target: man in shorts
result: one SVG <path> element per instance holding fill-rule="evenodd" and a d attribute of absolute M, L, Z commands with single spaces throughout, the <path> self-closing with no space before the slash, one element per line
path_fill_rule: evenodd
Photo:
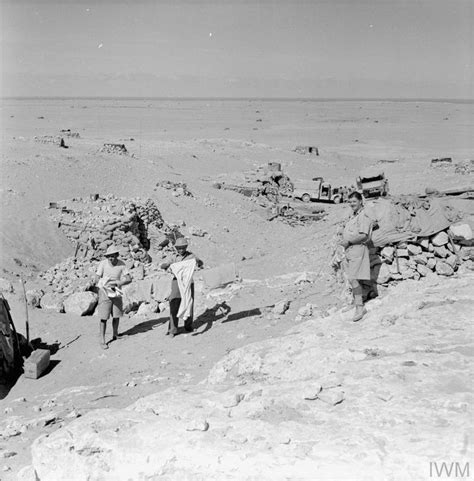
<path fill-rule="evenodd" d="M 103 349 L 108 349 L 108 345 L 105 341 L 106 326 L 108 318 L 112 315 L 112 322 L 113 334 L 112 341 L 117 340 L 118 336 L 119 320 L 122 315 L 122 294 L 121 287 L 127 284 L 131 283 L 132 279 L 123 261 L 119 260 L 119 249 L 114 246 L 110 246 L 105 253 L 105 259 L 99 263 L 96 274 L 96 282 L 99 289 L 99 299 L 97 312 L 100 320 L 100 344 Z"/>

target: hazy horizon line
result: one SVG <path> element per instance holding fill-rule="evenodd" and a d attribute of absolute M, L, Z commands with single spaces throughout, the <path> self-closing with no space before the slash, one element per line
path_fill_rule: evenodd
<path fill-rule="evenodd" d="M 398 97 L 183 97 L 164 97 L 146 96 L 142 97 L 126 96 L 4 96 L 0 96 L 0 100 L 140 100 L 181 101 L 293 101 L 316 102 L 347 101 L 380 101 L 403 102 L 438 102 L 461 103 L 474 103 L 474 98 L 432 98 Z"/>

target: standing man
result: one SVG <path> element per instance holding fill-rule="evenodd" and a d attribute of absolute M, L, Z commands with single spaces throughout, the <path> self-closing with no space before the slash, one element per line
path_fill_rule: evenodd
<path fill-rule="evenodd" d="M 110 245 L 105 254 L 105 259 L 99 263 L 96 274 L 96 282 L 99 289 L 98 313 L 100 321 L 100 344 L 103 349 L 108 349 L 108 345 L 105 341 L 106 326 L 108 318 L 112 315 L 112 322 L 113 334 L 112 341 L 117 340 L 118 336 L 119 320 L 122 315 L 122 294 L 121 287 L 127 284 L 131 283 L 132 279 L 123 261 L 119 260 L 119 248 Z"/>
<path fill-rule="evenodd" d="M 356 308 L 355 314 L 352 320 L 354 322 L 360 321 L 367 312 L 363 305 L 363 288 L 360 281 L 370 281 L 370 264 L 369 251 L 366 245 L 370 238 L 371 228 L 371 221 L 365 214 L 363 210 L 362 195 L 358 192 L 352 192 L 349 196 L 349 203 L 352 210 L 352 215 L 345 225 L 343 231 L 341 245 L 345 248 L 345 252 L 347 264 L 347 276 L 352 288 L 352 291 Z"/>
<path fill-rule="evenodd" d="M 173 277 L 171 285 L 171 292 L 169 297 L 170 319 L 167 335 L 172 337 L 177 336 L 179 320 L 178 314 L 182 299 L 182 295 L 179 288 L 177 277 L 173 273 Z M 188 247 L 188 241 L 183 237 L 176 240 L 175 244 L 176 254 L 172 255 L 168 260 L 160 265 L 161 268 L 167 270 L 174 264 L 180 262 L 195 259 L 197 268 L 202 267 L 203 262 L 187 249 Z M 193 307 L 191 307 L 190 315 L 185 320 L 185 325 L 184 325 L 186 332 L 193 332 Z M 194 281 L 191 281 L 191 291 L 192 305 L 194 304 Z"/>

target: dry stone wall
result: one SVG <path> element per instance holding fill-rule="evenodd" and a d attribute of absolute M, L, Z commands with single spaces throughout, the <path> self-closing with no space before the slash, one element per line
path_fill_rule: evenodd
<path fill-rule="evenodd" d="M 75 254 L 40 274 L 39 278 L 45 285 L 42 292 L 46 298 L 44 303 L 38 298 L 37 307 L 48 308 L 63 312 L 69 298 L 78 293 L 95 289 L 91 283 L 96 271 L 98 261 L 102 259 L 108 247 L 112 245 L 119 247 L 120 257 L 126 264 L 131 273 L 134 285 L 139 287 L 137 293 L 130 294 L 126 287 L 124 300 L 127 305 L 127 312 L 137 310 L 142 303 L 152 301 L 149 295 L 138 295 L 148 290 L 140 285 L 147 281 L 158 282 L 165 275 L 158 265 L 161 259 L 169 255 L 175 240 L 182 235 L 176 225 L 169 225 L 165 223 L 158 208 L 152 199 L 134 199 L 120 198 L 112 195 L 100 196 L 95 194 L 87 198 L 77 198 L 51 203 L 50 216 L 75 247 Z M 161 294 L 157 292 L 156 300 L 163 301 Z M 92 309 L 85 310 L 87 314 L 92 313 Z M 155 262 L 151 262 L 151 252 Z"/>

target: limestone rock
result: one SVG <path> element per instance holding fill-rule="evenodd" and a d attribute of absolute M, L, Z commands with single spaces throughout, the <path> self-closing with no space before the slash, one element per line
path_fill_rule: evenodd
<path fill-rule="evenodd" d="M 450 265 L 443 261 L 438 261 L 436 265 L 436 272 L 440 275 L 446 276 L 450 276 L 454 274 L 454 270 L 453 269 Z"/>
<path fill-rule="evenodd" d="M 413 258 L 417 264 L 421 264 L 426 265 L 428 260 L 428 255 L 427 257 L 426 253 L 421 253 L 419 254 L 414 256 L 414 258 Z"/>
<path fill-rule="evenodd" d="M 0 292 L 8 294 L 8 293 L 12 293 L 14 292 L 14 288 L 12 283 L 6 279 L 2 278 L 0 278 Z"/>
<path fill-rule="evenodd" d="M 151 317 L 158 312 L 159 312 L 159 303 L 155 300 L 150 301 L 152 302 L 146 303 L 142 303 L 139 307 L 136 315 L 146 317 Z"/>
<path fill-rule="evenodd" d="M 394 248 L 390 246 L 385 246 L 381 251 L 381 256 L 391 262 L 392 261 L 394 256 L 395 250 Z"/>
<path fill-rule="evenodd" d="M 59 313 L 64 313 L 64 307 L 63 296 L 50 292 L 48 292 L 41 298 L 40 305 L 41 309 L 46 309 L 53 310 Z"/>
<path fill-rule="evenodd" d="M 432 237 L 431 242 L 435 247 L 443 246 L 447 244 L 449 242 L 449 238 L 447 233 L 443 231 L 442 231 Z"/>
<path fill-rule="evenodd" d="M 283 315 L 288 310 L 290 305 L 290 301 L 288 300 L 282 300 L 275 305 L 272 312 L 277 315 Z"/>
<path fill-rule="evenodd" d="M 40 303 L 41 299 L 44 294 L 44 291 L 40 289 L 34 289 L 26 291 L 27 304 L 33 307 L 40 307 Z"/>
<path fill-rule="evenodd" d="M 467 244 L 473 241 L 474 237 L 472 229 L 469 224 L 458 224 L 456 225 L 450 225 L 449 231 L 453 239 L 454 240 L 462 244 Z"/>
<path fill-rule="evenodd" d="M 422 264 L 418 264 L 417 267 L 417 272 L 422 276 L 426 276 L 430 273 L 432 272 L 428 267 Z"/>
<path fill-rule="evenodd" d="M 152 279 L 152 298 L 160 302 L 167 300 L 171 292 L 171 277 L 167 275 L 159 277 Z"/>
<path fill-rule="evenodd" d="M 397 248 L 396 251 L 397 256 L 400 258 L 407 258 L 409 255 L 408 249 L 406 248 Z"/>
<path fill-rule="evenodd" d="M 437 262 L 438 261 L 434 258 L 429 258 L 427 261 L 427 267 L 431 270 L 435 269 Z"/>
<path fill-rule="evenodd" d="M 188 228 L 189 234 L 195 236 L 200 237 L 204 237 L 207 233 L 206 231 L 197 227 L 192 226 Z"/>
<path fill-rule="evenodd" d="M 382 263 L 379 270 L 374 270 L 372 271 L 376 277 L 374 280 L 379 284 L 386 284 L 391 278 L 392 274 L 390 266 L 388 264 Z"/>
<path fill-rule="evenodd" d="M 308 317 L 312 315 L 313 313 L 313 308 L 311 304 L 306 304 L 306 305 L 298 309 L 298 315 L 302 316 L 303 317 Z"/>
<path fill-rule="evenodd" d="M 446 247 L 442 246 L 435 246 L 434 248 L 434 252 L 436 256 L 443 258 L 448 257 L 446 256 L 450 255 L 450 252 Z"/>
<path fill-rule="evenodd" d="M 124 313 L 128 313 L 132 311 L 137 310 L 140 305 L 145 302 L 151 302 L 152 298 L 153 285 L 153 281 L 149 279 L 144 279 L 146 280 L 133 282 L 123 287 L 123 307 Z"/>
<path fill-rule="evenodd" d="M 455 269 L 456 265 L 457 265 L 458 259 L 456 255 L 450 255 L 450 256 L 446 258 L 444 262 L 445 262 L 454 269 Z"/>
<path fill-rule="evenodd" d="M 429 244 L 429 239 L 428 239 L 425 238 L 420 240 L 420 246 L 421 246 L 423 250 L 427 251 L 429 248 L 430 242 Z"/>
<path fill-rule="evenodd" d="M 95 293 L 88 291 L 86 292 L 79 292 L 74 294 L 67 298 L 64 302 L 64 309 L 66 313 L 70 313 L 75 314 L 81 316 L 92 314 L 96 306 L 98 301 L 98 297 Z"/>
<path fill-rule="evenodd" d="M 311 283 L 315 282 L 316 278 L 317 278 L 316 273 L 308 272 L 304 271 L 301 275 L 296 278 L 295 283 L 296 284 L 307 283 Z"/>
<path fill-rule="evenodd" d="M 412 244 L 408 244 L 407 247 L 407 249 L 410 255 L 414 255 L 421 254 L 422 250 L 422 248 L 418 245 Z"/>

